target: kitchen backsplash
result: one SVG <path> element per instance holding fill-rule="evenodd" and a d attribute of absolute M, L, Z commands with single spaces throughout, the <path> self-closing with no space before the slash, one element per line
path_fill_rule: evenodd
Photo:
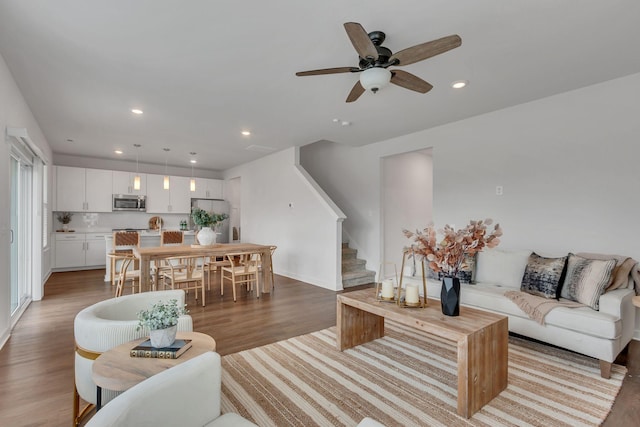
<path fill-rule="evenodd" d="M 163 228 L 168 229 L 180 229 L 180 222 L 185 219 L 188 224 L 189 216 L 186 214 L 151 214 L 143 212 L 94 213 L 85 213 L 77 212 L 73 214 L 68 229 L 89 231 L 93 229 L 97 231 L 105 231 L 117 228 L 128 228 L 145 229 L 149 227 L 149 220 L 155 216 L 160 216 L 163 221 Z M 53 212 L 53 217 L 51 222 L 53 231 L 62 229 L 62 225 L 57 219 L 58 212 Z"/>

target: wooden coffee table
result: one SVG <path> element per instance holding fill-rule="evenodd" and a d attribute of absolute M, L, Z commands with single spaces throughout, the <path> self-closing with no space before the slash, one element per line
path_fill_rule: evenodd
<path fill-rule="evenodd" d="M 384 336 L 384 319 L 389 319 L 453 342 L 457 345 L 458 379 L 458 392 L 457 413 L 461 416 L 469 418 L 508 386 L 508 317 L 467 307 L 460 307 L 460 316 L 453 317 L 442 315 L 440 301 L 429 299 L 427 308 L 402 308 L 395 304 L 376 301 L 374 288 L 344 293 L 337 296 L 337 349 L 341 351 L 373 340 Z"/>
<path fill-rule="evenodd" d="M 131 357 L 129 351 L 137 345 L 148 339 L 148 337 L 128 342 L 102 353 L 94 362 L 92 368 L 92 378 L 97 387 L 97 397 L 96 410 L 101 409 L 101 392 L 102 388 L 114 391 L 125 391 L 144 380 L 156 374 L 207 352 L 216 350 L 216 342 L 211 336 L 197 332 L 177 332 L 176 339 L 190 339 L 192 346 L 176 359 L 170 359 Z"/>

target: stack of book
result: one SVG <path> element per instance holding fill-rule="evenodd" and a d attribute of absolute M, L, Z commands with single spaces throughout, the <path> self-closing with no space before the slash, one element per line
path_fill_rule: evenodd
<path fill-rule="evenodd" d="M 192 346 L 191 340 L 183 340 L 177 339 L 171 346 L 162 348 L 156 348 L 152 346 L 150 340 L 145 341 L 130 350 L 130 357 L 150 358 L 176 359 Z"/>

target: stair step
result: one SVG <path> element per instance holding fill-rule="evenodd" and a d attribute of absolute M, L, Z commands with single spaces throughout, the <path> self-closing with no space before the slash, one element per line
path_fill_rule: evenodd
<path fill-rule="evenodd" d="M 375 277 L 376 273 L 372 271 L 366 270 L 361 270 L 363 271 L 350 272 L 342 274 L 343 284 L 343 288 L 344 288 L 366 284 L 371 284 L 375 282 Z"/>
<path fill-rule="evenodd" d="M 366 261 L 361 259 L 354 258 L 352 259 L 343 259 L 342 264 L 342 273 L 352 272 L 357 271 L 361 271 L 365 270 Z"/>
<path fill-rule="evenodd" d="M 342 260 L 346 260 L 353 259 L 357 258 L 357 250 L 355 249 L 350 248 L 346 247 L 347 248 L 343 247 L 342 250 Z"/>

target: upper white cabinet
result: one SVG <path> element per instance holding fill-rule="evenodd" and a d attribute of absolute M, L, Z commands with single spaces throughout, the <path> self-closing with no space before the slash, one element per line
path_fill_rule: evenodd
<path fill-rule="evenodd" d="M 146 195 L 147 178 L 145 174 L 138 174 L 140 177 L 140 189 L 135 191 L 134 184 L 135 172 L 131 172 L 113 171 L 113 179 L 112 183 L 113 191 L 112 189 L 113 194 L 142 195 Z"/>
<path fill-rule="evenodd" d="M 170 176 L 170 187 L 168 191 L 163 188 L 164 175 L 147 174 L 147 213 L 183 213 L 190 214 L 192 192 L 190 192 L 189 184 L 190 178 L 186 177 Z"/>
<path fill-rule="evenodd" d="M 85 212 L 111 212 L 112 194 L 112 171 L 108 170 L 89 169 L 60 166 L 56 166 L 56 208 L 58 211 Z"/>
<path fill-rule="evenodd" d="M 75 168 L 71 167 L 57 166 L 56 169 L 56 209 L 59 211 L 66 211 L 77 212 L 84 211 L 85 203 L 85 168 Z"/>
<path fill-rule="evenodd" d="M 223 180 L 202 178 L 196 178 L 196 191 L 191 193 L 191 197 L 196 198 L 221 199 L 223 198 Z"/>

